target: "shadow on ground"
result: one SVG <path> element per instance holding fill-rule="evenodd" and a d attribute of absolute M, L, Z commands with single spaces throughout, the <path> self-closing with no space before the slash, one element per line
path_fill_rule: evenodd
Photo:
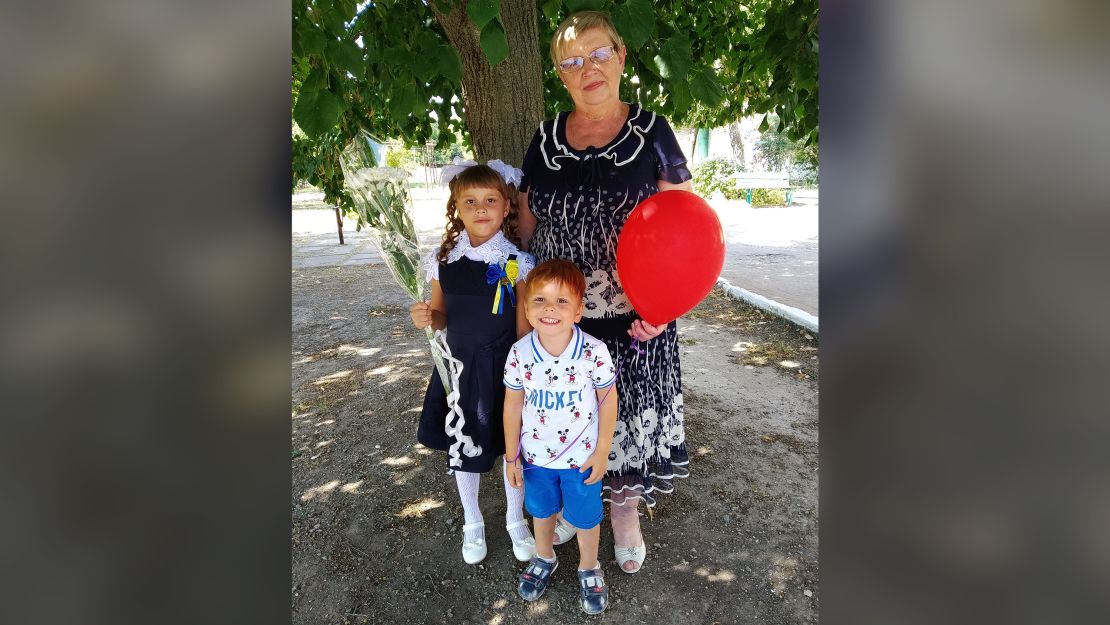
<path fill-rule="evenodd" d="M 486 519 L 490 554 L 480 566 L 465 566 L 459 554 L 461 511 L 442 455 L 415 444 L 415 427 L 430 368 L 425 340 L 409 323 L 406 298 L 381 265 L 295 269 L 293 273 L 292 436 L 292 621 L 297 624 L 380 623 L 524 624 L 539 616 L 561 623 L 601 622 L 578 611 L 572 563 L 578 559 L 573 542 L 557 548 L 564 563 L 544 598 L 530 605 L 516 597 L 514 586 L 519 569 L 503 526 L 504 507 L 499 475 L 483 476 L 480 500 Z M 611 588 L 611 608 L 601 619 L 608 623 L 815 623 L 817 618 L 817 340 L 792 326 L 715 292 L 679 322 L 691 474 L 642 521 L 650 555 L 641 574 L 630 576 L 617 571 L 606 525 L 600 550 Z"/>

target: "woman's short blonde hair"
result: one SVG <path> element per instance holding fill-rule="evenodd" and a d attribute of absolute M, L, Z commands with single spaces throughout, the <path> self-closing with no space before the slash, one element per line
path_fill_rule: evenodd
<path fill-rule="evenodd" d="M 568 45 L 584 32 L 596 29 L 601 29 L 608 35 L 614 47 L 614 52 L 620 52 L 623 48 L 623 40 L 617 32 L 608 13 L 597 11 L 582 11 L 570 15 L 562 22 L 554 34 L 550 46 L 550 55 L 554 64 L 558 65 L 563 59 L 563 52 Z"/>

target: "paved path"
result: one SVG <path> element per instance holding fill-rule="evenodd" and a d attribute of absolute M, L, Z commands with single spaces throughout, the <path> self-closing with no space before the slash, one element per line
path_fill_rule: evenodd
<path fill-rule="evenodd" d="M 720 275 L 733 285 L 759 294 L 770 299 L 818 316 L 818 207 L 816 194 L 799 192 L 794 206 L 751 209 L 744 201 L 714 200 L 710 202 L 721 219 L 727 244 L 725 264 Z M 293 195 L 292 228 L 292 262 L 294 268 L 323 266 L 368 264 L 378 262 L 380 258 L 373 244 L 365 234 L 355 232 L 353 224 L 344 223 L 345 245 L 339 245 L 334 210 L 322 203 L 322 195 L 317 192 Z M 446 190 L 437 188 L 430 191 L 413 190 L 414 219 L 423 249 L 430 249 L 439 243 L 444 225 Z"/>
<path fill-rule="evenodd" d="M 767 298 L 818 316 L 818 206 L 816 197 L 808 198 L 802 197 L 791 207 L 777 207 L 751 208 L 743 201 L 718 200 L 710 202 L 720 217 L 726 240 L 726 257 L 721 276 L 733 285 L 759 294 Z"/>

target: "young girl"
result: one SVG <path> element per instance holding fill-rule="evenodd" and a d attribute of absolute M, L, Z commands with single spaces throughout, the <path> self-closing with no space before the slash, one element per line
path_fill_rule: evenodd
<path fill-rule="evenodd" d="M 503 408 L 505 390 L 502 381 L 506 358 L 513 343 L 530 330 L 517 288 L 534 264 L 534 258 L 518 249 L 516 193 L 508 181 L 519 180 L 519 171 L 498 161 L 465 167 L 450 179 L 450 196 L 447 203 L 447 228 L 441 247 L 426 261 L 431 287 L 431 301 L 414 304 L 409 311 L 416 328 L 445 329 L 450 356 L 462 363 L 461 374 L 454 378 L 459 411 L 450 407 L 442 382 L 434 369 L 425 397 L 417 438 L 425 447 L 450 452 L 449 467 L 453 468 L 464 513 L 462 557 L 467 564 L 478 564 L 486 555 L 484 520 L 478 505 L 479 474 L 489 472 L 504 453 Z M 501 462 L 507 505 L 506 522 L 516 559 L 528 562 L 535 554 L 535 542 L 523 517 L 523 489 L 511 487 Z M 470 456 L 458 453 L 460 447 L 479 454 Z"/>

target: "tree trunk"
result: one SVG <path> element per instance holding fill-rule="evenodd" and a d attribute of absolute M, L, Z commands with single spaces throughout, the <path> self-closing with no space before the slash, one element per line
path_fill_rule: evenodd
<path fill-rule="evenodd" d="M 492 69 L 479 45 L 479 31 L 466 13 L 465 0 L 447 16 L 439 11 L 434 1 L 429 3 L 433 13 L 458 53 L 463 67 L 462 89 L 465 120 L 477 161 L 500 159 L 519 168 L 532 136 L 544 117 L 542 70 L 535 0 L 501 0 L 501 19 L 505 28 L 509 49 L 508 57 Z"/>
<path fill-rule="evenodd" d="M 733 153 L 733 158 L 746 166 L 746 162 L 744 146 L 739 122 L 733 122 L 728 125 L 730 140 Z"/>

